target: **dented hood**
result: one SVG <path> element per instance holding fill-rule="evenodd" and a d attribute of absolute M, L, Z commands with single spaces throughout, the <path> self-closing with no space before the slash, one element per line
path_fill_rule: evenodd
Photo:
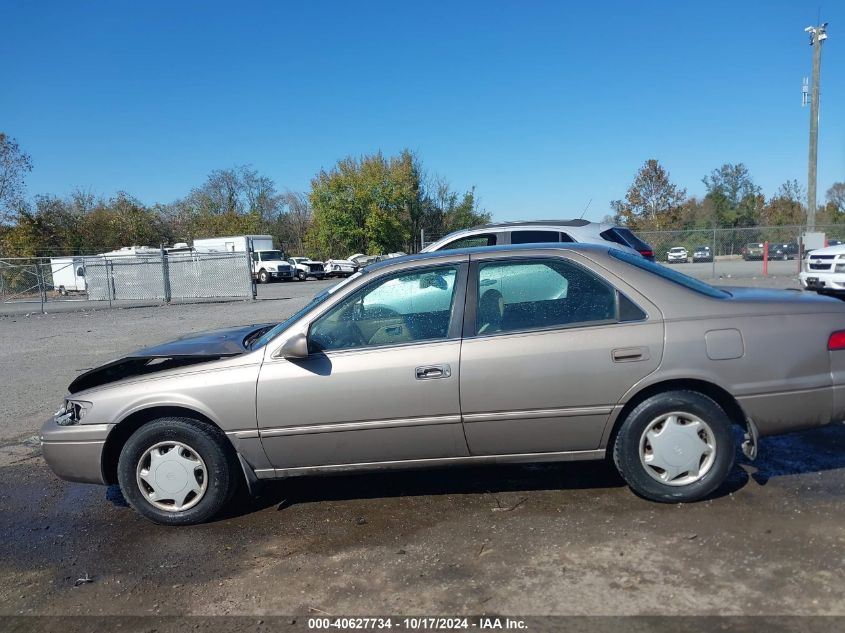
<path fill-rule="evenodd" d="M 275 325 L 274 322 L 208 331 L 187 335 L 171 342 L 144 348 L 85 372 L 77 377 L 69 386 L 69 393 L 74 393 L 120 380 L 129 377 L 142 375 L 241 354 L 248 350 L 249 342 Z"/>

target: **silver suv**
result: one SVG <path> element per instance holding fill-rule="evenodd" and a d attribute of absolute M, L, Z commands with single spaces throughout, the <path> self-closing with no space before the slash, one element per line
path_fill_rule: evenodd
<path fill-rule="evenodd" d="M 635 252 L 654 262 L 654 253 L 651 246 L 639 238 L 629 229 L 581 219 L 574 220 L 522 221 L 489 224 L 453 232 L 424 248 L 421 252 L 428 252 L 487 246 L 515 244 L 534 244 L 554 242 L 589 243 L 608 246 L 630 252 Z"/>

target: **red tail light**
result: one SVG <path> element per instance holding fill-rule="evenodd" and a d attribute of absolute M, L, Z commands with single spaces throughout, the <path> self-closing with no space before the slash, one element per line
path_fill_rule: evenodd
<path fill-rule="evenodd" d="M 830 351 L 841 350 L 845 349 L 845 330 L 833 332 L 830 336 L 828 343 L 828 348 Z"/>
<path fill-rule="evenodd" d="M 654 257 L 654 252 L 651 250 L 641 250 L 637 252 L 641 253 L 641 256 L 648 258 L 649 257 Z"/>

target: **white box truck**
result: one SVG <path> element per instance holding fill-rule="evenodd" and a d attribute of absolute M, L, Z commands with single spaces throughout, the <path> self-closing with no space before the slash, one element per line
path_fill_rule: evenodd
<path fill-rule="evenodd" d="M 272 235 L 242 235 L 233 236 L 197 239 L 193 240 L 193 247 L 197 253 L 234 253 L 252 251 L 252 269 L 253 277 L 261 283 L 266 283 L 276 280 L 288 281 L 294 279 L 295 273 L 294 269 L 286 259 L 285 254 L 282 250 L 274 249 Z"/>
<path fill-rule="evenodd" d="M 53 284 L 54 289 L 64 296 L 70 293 L 83 292 L 86 290 L 85 269 L 84 263 L 82 257 L 59 257 L 50 259 Z"/>

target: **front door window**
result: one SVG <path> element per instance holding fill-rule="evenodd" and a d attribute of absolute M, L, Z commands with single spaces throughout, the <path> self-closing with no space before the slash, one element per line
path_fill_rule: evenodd
<path fill-rule="evenodd" d="M 448 338 L 458 267 L 453 265 L 417 270 L 387 277 L 365 287 L 342 301 L 312 324 L 309 335 L 309 346 L 312 351 L 325 351 L 409 343 Z"/>

